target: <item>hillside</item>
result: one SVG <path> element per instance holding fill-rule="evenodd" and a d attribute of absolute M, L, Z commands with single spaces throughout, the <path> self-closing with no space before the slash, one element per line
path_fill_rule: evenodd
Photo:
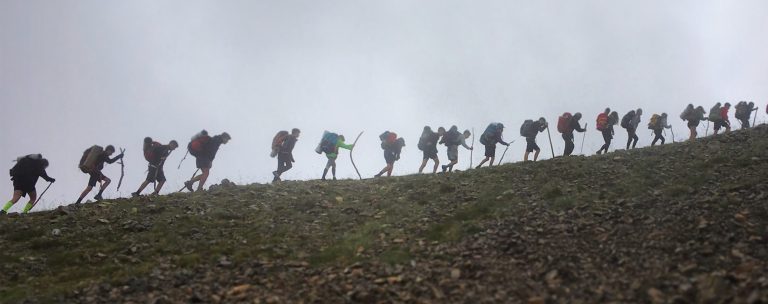
<path fill-rule="evenodd" d="M 768 126 L 695 141 L 589 157 L 560 158 L 536 163 L 520 163 L 447 175 L 426 175 L 337 182 L 286 182 L 275 185 L 223 186 L 204 193 L 117 200 L 20 216 L 0 216 L 0 302 L 126 302 L 157 303 L 180 302 L 247 302 L 251 303 L 316 302 L 458 302 L 471 303 L 516 302 L 540 303 L 616 301 L 621 302 L 768 302 Z"/>

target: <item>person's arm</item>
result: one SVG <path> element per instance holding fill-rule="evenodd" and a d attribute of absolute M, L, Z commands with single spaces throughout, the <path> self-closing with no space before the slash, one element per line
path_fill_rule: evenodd
<path fill-rule="evenodd" d="M 502 138 L 501 134 L 498 134 L 497 139 L 497 141 L 503 145 L 507 146 L 510 144 L 506 142 L 502 139 Z"/>
<path fill-rule="evenodd" d="M 342 148 L 349 150 L 351 150 L 354 146 L 355 145 L 349 144 L 345 144 L 344 142 L 340 141 L 337 142 L 337 147 Z"/>
<path fill-rule="evenodd" d="M 110 159 L 105 155 L 104 157 L 106 162 L 110 164 L 111 164 L 117 161 L 118 160 L 123 158 L 123 153 L 119 154 L 115 157 L 111 159 Z"/>
<path fill-rule="evenodd" d="M 463 135 L 461 135 L 461 146 L 462 146 L 466 149 L 471 150 L 472 148 L 466 144 L 466 138 L 463 137 Z"/>
<path fill-rule="evenodd" d="M 45 180 L 51 183 L 55 182 L 55 179 L 48 176 L 46 170 L 44 169 L 42 169 L 40 173 L 40 177 L 41 177 Z"/>
<path fill-rule="evenodd" d="M 573 129 L 579 132 L 584 132 L 587 130 L 581 127 L 579 122 L 575 120 L 573 122 Z"/>

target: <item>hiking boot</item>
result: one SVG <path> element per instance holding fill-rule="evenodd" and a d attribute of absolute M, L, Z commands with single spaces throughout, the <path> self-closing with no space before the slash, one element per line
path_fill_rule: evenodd
<path fill-rule="evenodd" d="M 8 213 L 4 210 L 0 210 L 0 215 L 4 215 Z"/>
<path fill-rule="evenodd" d="M 338 179 L 335 177 L 335 176 L 331 179 L 335 181 Z"/>
<path fill-rule="evenodd" d="M 602 151 L 603 150 L 600 150 L 596 152 L 596 155 L 601 155 Z"/>
<path fill-rule="evenodd" d="M 104 198 L 100 195 L 102 194 L 96 194 L 98 195 L 94 196 L 94 198 L 96 201 L 100 201 Z"/>
<path fill-rule="evenodd" d="M 448 166 L 444 165 L 440 166 L 442 167 L 442 172 L 445 173 L 447 169 Z"/>
<path fill-rule="evenodd" d="M 136 198 L 140 196 L 138 192 L 134 192 L 130 194 L 132 195 L 131 196 L 134 198 Z"/>
<path fill-rule="evenodd" d="M 280 182 L 281 180 L 279 177 L 275 176 L 272 181 L 272 183 Z"/>
<path fill-rule="evenodd" d="M 188 181 L 184 182 L 184 184 L 185 188 L 191 192 L 194 192 L 193 187 L 192 189 L 193 183 L 194 182 Z"/>

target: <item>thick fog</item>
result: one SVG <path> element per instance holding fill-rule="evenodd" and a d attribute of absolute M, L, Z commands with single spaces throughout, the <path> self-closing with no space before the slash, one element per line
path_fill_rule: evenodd
<path fill-rule="evenodd" d="M 181 145 L 166 162 L 168 182 L 164 193 L 178 190 L 196 169 L 190 157 L 176 170 L 190 137 L 204 128 L 212 133 L 229 132 L 233 140 L 219 150 L 208 186 L 227 178 L 238 184 L 270 182 L 277 161 L 269 156 L 271 139 L 276 132 L 297 127 L 303 131 L 296 147 L 294 169 L 282 175 L 285 180 L 319 179 L 327 158 L 313 151 L 325 129 L 345 135 L 350 143 L 360 130 L 365 132 L 354 152 L 361 175 L 369 178 L 385 165 L 377 135 L 388 129 L 405 137 L 407 145 L 393 172 L 397 175 L 416 174 L 422 155 L 415 145 L 424 125 L 474 129 L 478 137 L 488 123 L 497 121 L 506 124 L 505 139 L 514 140 L 503 162 L 520 161 L 526 145 L 518 130 L 524 119 L 544 117 L 553 125 L 562 111 L 581 112 L 588 127 L 583 154 L 593 155 L 603 141 L 594 127 L 595 116 L 607 106 L 622 114 L 641 106 L 645 112 L 639 133 L 641 146 L 650 145 L 651 136 L 645 125 L 652 113 L 668 112 L 678 141 L 688 135 L 678 116 L 688 102 L 709 108 L 716 102 L 752 100 L 763 108 L 768 97 L 768 2 L 762 1 L 188 1 L 52 1 L 8 0 L 0 2 L 0 100 L 2 106 L 0 163 L 9 170 L 17 156 L 39 152 L 51 161 L 48 173 L 57 180 L 35 211 L 74 202 L 89 180 L 77 167 L 82 151 L 95 144 L 127 148 L 125 177 L 119 193 L 116 189 L 121 167 L 108 164 L 104 171 L 113 181 L 104 198 L 127 197 L 142 183 L 147 167 L 142 154 L 142 139 L 148 135 L 164 143 L 175 138 Z M 338 159 L 339 178 L 356 177 L 345 150 Z M 538 137 L 543 159 L 551 157 L 546 131 Z M 553 127 L 552 136 L 555 154 L 562 155 L 563 140 Z M 619 127 L 611 151 L 625 144 L 626 132 Z M 469 151 L 460 148 L 459 170 L 469 166 Z M 0 184 L 0 190 L 9 200 L 13 189 L 9 179 Z M 483 147 L 475 141 L 474 165 L 482 159 Z M 440 161 L 447 162 L 444 145 L 440 147 Z M 581 134 L 577 134 L 575 155 L 580 152 Z M 46 184 L 41 178 L 36 188 L 41 193 Z M 10 211 L 21 211 L 25 198 Z"/>

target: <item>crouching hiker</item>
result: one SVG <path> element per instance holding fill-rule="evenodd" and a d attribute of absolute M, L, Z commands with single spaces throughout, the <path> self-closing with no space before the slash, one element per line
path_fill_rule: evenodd
<path fill-rule="evenodd" d="M 575 148 L 574 137 L 574 131 L 583 132 L 587 129 L 582 128 L 579 122 L 582 116 L 582 114 L 578 112 L 572 115 L 568 112 L 566 112 L 559 117 L 557 126 L 560 133 L 562 133 L 562 137 L 565 143 L 565 147 L 563 156 L 570 156 Z"/>
<path fill-rule="evenodd" d="M 663 145 L 665 143 L 665 139 L 662 133 L 664 129 L 670 129 L 671 125 L 668 124 L 667 119 L 667 113 L 662 113 L 661 115 L 655 114 L 652 115 L 648 124 L 648 128 L 652 130 L 655 136 L 650 146 L 655 146 L 656 142 L 660 140 L 660 145 Z"/>
<path fill-rule="evenodd" d="M 158 195 L 166 180 L 164 172 L 164 165 L 167 158 L 171 152 L 178 148 L 178 144 L 175 140 L 171 140 L 168 145 L 162 145 L 161 143 L 153 141 L 151 137 L 146 137 L 144 140 L 143 150 L 145 159 L 148 163 L 148 172 L 145 181 L 140 186 L 137 191 L 130 194 L 134 197 L 138 197 L 145 188 L 151 183 L 157 183 L 152 195 Z"/>
<path fill-rule="evenodd" d="M 434 161 L 433 174 L 436 173 L 440 162 L 439 162 L 437 145 L 441 137 L 445 135 L 445 130 L 443 127 L 439 127 L 437 132 L 433 132 L 429 126 L 425 126 L 422 133 L 417 146 L 419 150 L 423 151 L 423 159 L 418 172 L 422 173 L 427 164 L 430 159 Z"/>
<path fill-rule="evenodd" d="M 495 159 L 496 146 L 498 142 L 499 143 L 508 147 L 509 143 L 503 141 L 502 137 L 504 126 L 502 123 L 491 123 L 487 127 L 483 133 L 480 138 L 480 143 L 484 145 L 485 149 L 485 157 L 476 168 L 477 169 L 481 168 L 484 163 L 490 161 L 489 166 L 493 166 L 493 163 Z"/>
<path fill-rule="evenodd" d="M 292 152 L 299 137 L 301 131 L 297 128 L 294 128 L 289 135 L 286 131 L 280 131 L 273 140 L 273 154 L 277 156 L 278 163 L 277 170 L 272 172 L 274 178 L 272 182 L 276 182 L 281 181 L 280 175 L 292 168 L 292 163 L 295 162 Z"/>
<path fill-rule="evenodd" d="M 533 161 L 537 161 L 540 151 L 540 147 L 537 145 L 536 140 L 537 134 L 546 130 L 548 126 L 545 118 L 541 117 L 537 120 L 526 120 L 522 125 L 520 131 L 520 135 L 526 138 L 526 148 L 524 156 L 524 161 L 529 161 L 529 154 L 535 151 Z"/>
<path fill-rule="evenodd" d="M 84 198 L 93 188 L 97 182 L 100 183 L 100 188 L 94 199 L 98 201 L 103 199 L 102 194 L 112 181 L 102 173 L 105 163 L 111 164 L 124 157 L 123 153 L 120 154 L 113 158 L 109 158 L 115 151 L 114 146 L 109 145 L 105 148 L 95 145 L 84 151 L 80 161 L 80 168 L 83 173 L 89 174 L 89 179 L 87 187 L 85 188 L 76 202 L 76 204 L 80 204 Z"/>
<path fill-rule="evenodd" d="M 395 162 L 400 159 L 400 155 L 403 147 L 405 146 L 405 142 L 403 138 L 398 138 L 396 133 L 387 131 L 380 135 L 381 142 L 381 147 L 384 152 L 384 158 L 387 165 L 374 177 L 381 177 L 385 172 L 388 177 L 391 176 Z"/>
<path fill-rule="evenodd" d="M 458 163 L 458 147 L 461 146 L 468 150 L 472 150 L 474 149 L 466 144 L 466 140 L 471 134 L 470 130 L 466 130 L 462 133 L 459 132 L 457 126 L 452 126 L 447 133 L 446 132 L 441 141 L 441 142 L 447 146 L 447 156 L 450 162 L 448 165 L 442 165 L 442 172 L 452 172 L 453 166 Z"/>
<path fill-rule="evenodd" d="M 194 191 L 193 186 L 195 182 L 199 182 L 197 191 L 202 191 L 212 168 L 212 163 L 221 145 L 226 144 L 231 140 L 231 136 L 228 133 L 224 132 L 222 134 L 211 137 L 208 134 L 204 129 L 203 131 L 194 136 L 188 145 L 188 152 L 196 158 L 196 167 L 203 172 L 184 183 L 185 188 L 191 192 Z"/>
<path fill-rule="evenodd" d="M 23 197 L 29 194 L 29 201 L 23 210 L 23 214 L 29 212 L 34 206 L 37 199 L 36 186 L 37 180 L 41 177 L 50 183 L 55 182 L 55 179 L 48 176 L 45 169 L 49 166 L 48 160 L 43 158 L 41 154 L 33 154 L 17 158 L 16 163 L 10 170 L 10 174 L 14 189 L 12 199 L 6 203 L 2 210 L 0 210 L 0 214 L 6 214 L 9 209 Z"/>
<path fill-rule="evenodd" d="M 354 148 L 354 145 L 345 143 L 345 136 L 330 132 L 325 131 L 322 138 L 315 151 L 316 153 L 320 154 L 325 153 L 327 158 L 327 162 L 322 175 L 322 180 L 326 180 L 326 176 L 330 168 L 331 170 L 333 180 L 336 180 L 336 160 L 338 156 L 339 148 L 350 150 Z"/>

